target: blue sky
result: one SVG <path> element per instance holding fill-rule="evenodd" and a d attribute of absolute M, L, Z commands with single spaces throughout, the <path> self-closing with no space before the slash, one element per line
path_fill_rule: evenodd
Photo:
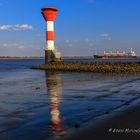
<path fill-rule="evenodd" d="M 140 7 L 140 0 L 0 0 L 0 55 L 21 56 L 44 56 L 45 40 L 45 22 L 40 12 L 40 8 L 47 6 L 54 6 L 59 9 L 59 13 L 56 20 L 55 25 L 55 45 L 60 52 L 61 52 L 63 56 L 82 55 L 92 55 L 96 52 L 111 51 L 129 51 L 130 48 L 134 48 L 137 54 L 140 55 Z"/>

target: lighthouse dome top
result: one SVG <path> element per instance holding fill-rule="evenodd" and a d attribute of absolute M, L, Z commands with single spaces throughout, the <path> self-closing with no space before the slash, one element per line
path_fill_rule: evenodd
<path fill-rule="evenodd" d="M 41 12 L 46 22 L 47 21 L 54 21 L 58 13 L 58 9 L 54 7 L 45 7 L 41 9 Z"/>
<path fill-rule="evenodd" d="M 49 10 L 56 11 L 57 13 L 58 9 L 55 7 L 50 7 L 48 6 L 41 9 L 43 11 Z"/>

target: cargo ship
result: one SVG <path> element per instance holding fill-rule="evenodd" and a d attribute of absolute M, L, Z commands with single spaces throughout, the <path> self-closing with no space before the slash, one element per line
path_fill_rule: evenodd
<path fill-rule="evenodd" d="M 104 53 L 100 55 L 97 54 L 95 55 L 94 56 L 95 59 L 126 59 L 137 58 L 135 51 L 131 48 L 130 52 L 126 53 L 125 51 L 121 52 L 118 51 L 114 53 L 115 52 L 110 51 L 112 52 L 105 52 L 104 50 Z"/>

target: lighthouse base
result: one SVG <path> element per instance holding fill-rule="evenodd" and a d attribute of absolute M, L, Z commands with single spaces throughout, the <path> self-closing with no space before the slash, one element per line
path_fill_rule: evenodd
<path fill-rule="evenodd" d="M 61 62 L 61 58 L 60 53 L 56 52 L 58 51 L 52 50 L 45 50 L 45 64 L 52 62 Z"/>

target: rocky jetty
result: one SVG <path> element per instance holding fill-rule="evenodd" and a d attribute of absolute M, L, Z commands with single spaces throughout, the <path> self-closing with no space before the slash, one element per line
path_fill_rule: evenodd
<path fill-rule="evenodd" d="M 55 63 L 49 63 L 44 65 L 40 65 L 32 67 L 34 69 L 48 70 L 55 71 L 65 71 L 74 72 L 72 71 L 79 72 L 89 72 L 106 73 L 139 73 L 140 71 L 140 63 L 128 62 L 61 62 L 57 63 L 53 62 Z"/>

